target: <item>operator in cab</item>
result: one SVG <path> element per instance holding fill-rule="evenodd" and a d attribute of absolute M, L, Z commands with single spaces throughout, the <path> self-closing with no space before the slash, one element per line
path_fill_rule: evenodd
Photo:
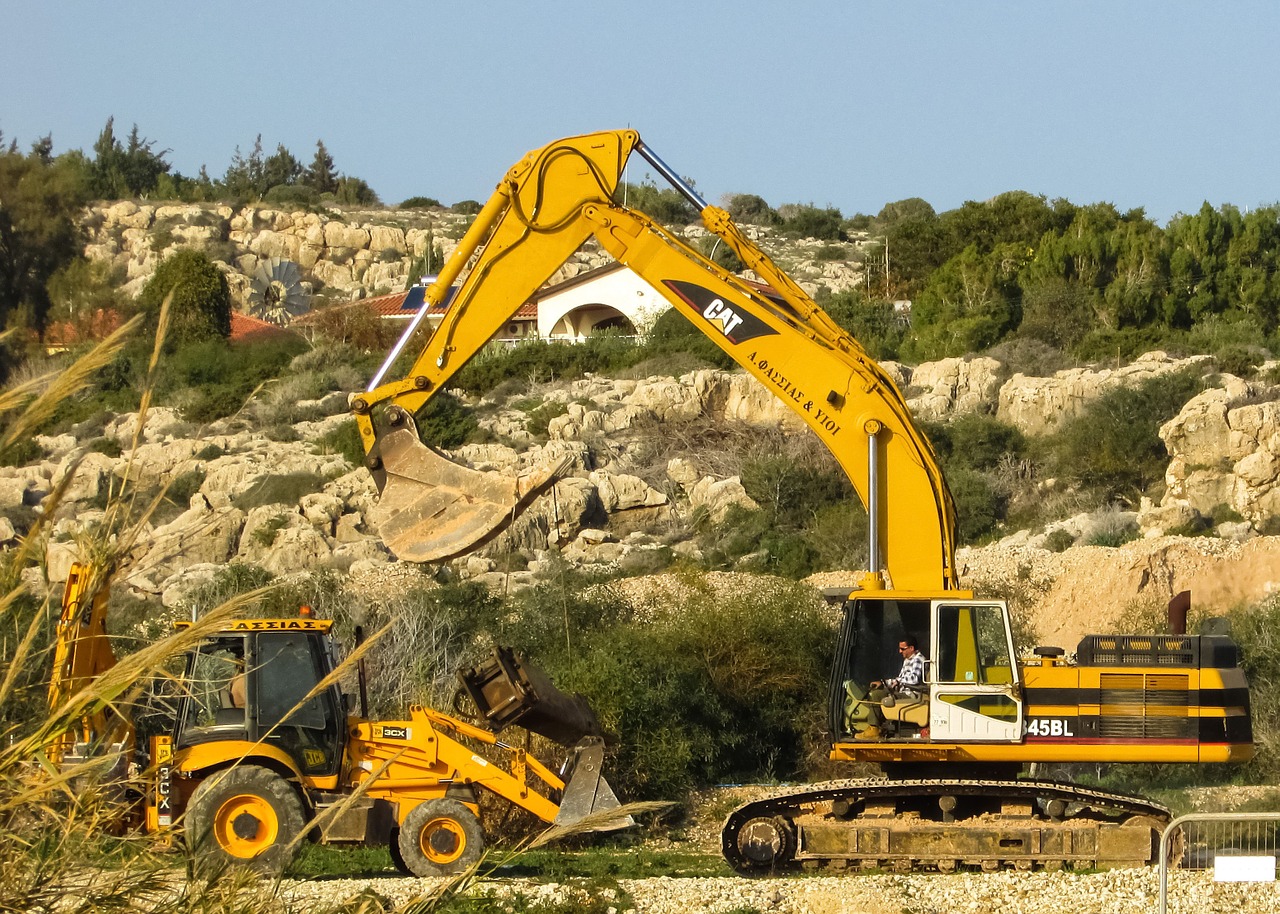
<path fill-rule="evenodd" d="M 854 735 L 857 740 L 879 740 L 882 736 L 881 728 L 884 724 L 884 717 L 879 704 L 892 695 L 893 699 L 919 700 L 926 692 L 924 681 L 927 659 L 920 650 L 915 636 L 907 634 L 899 642 L 898 649 L 902 657 L 902 667 L 896 678 L 871 682 L 869 698 L 874 704 L 870 705 L 870 721 L 868 726 Z"/>

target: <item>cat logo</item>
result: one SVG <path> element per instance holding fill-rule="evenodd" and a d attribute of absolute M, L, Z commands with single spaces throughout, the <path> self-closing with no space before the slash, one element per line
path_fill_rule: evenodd
<path fill-rule="evenodd" d="M 689 282 L 673 280 L 665 280 L 664 284 L 697 311 L 706 322 L 732 343 L 740 343 L 763 336 L 778 333 L 754 315 L 737 310 L 729 305 L 711 290 Z"/>

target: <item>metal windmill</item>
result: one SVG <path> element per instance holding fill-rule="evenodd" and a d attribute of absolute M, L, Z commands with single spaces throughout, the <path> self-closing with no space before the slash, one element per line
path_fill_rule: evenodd
<path fill-rule="evenodd" d="M 265 321 L 282 326 L 287 325 L 293 318 L 309 310 L 310 292 L 301 281 L 301 271 L 298 265 L 292 261 L 271 258 L 261 263 L 253 276 L 248 297 L 248 310 L 250 314 Z"/>

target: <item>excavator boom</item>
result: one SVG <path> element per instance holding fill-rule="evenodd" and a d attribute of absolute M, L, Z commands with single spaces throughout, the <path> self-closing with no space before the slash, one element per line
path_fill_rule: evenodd
<path fill-rule="evenodd" d="M 591 238 L 659 292 L 747 371 L 790 406 L 835 455 L 868 509 L 873 536 L 868 589 L 931 590 L 956 588 L 953 502 L 930 445 L 914 424 L 902 395 L 873 359 L 743 233 L 723 210 L 707 204 L 629 130 L 562 139 L 532 152 L 510 170 L 426 294 L 425 308 L 444 301 L 448 290 L 470 265 L 443 319 L 404 379 L 374 385 L 352 403 L 381 498 L 374 517 L 389 548 L 402 559 L 430 562 L 466 553 L 498 532 L 562 471 L 562 467 L 536 467 L 517 479 L 462 468 L 419 440 L 411 419 L 573 253 Z M 706 226 L 774 290 L 768 296 L 717 266 L 651 218 L 613 202 L 628 157 L 635 150 L 695 203 Z"/>

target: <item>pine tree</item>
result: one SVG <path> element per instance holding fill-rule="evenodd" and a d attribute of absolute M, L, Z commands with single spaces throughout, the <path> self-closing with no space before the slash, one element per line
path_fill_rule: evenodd
<path fill-rule="evenodd" d="M 333 159 L 328 152 L 322 140 L 317 140 L 316 151 L 312 164 L 306 171 L 302 178 L 302 183 L 312 188 L 318 193 L 335 193 L 338 185 L 338 179 Z"/>
<path fill-rule="evenodd" d="M 122 172 L 123 149 L 114 134 L 114 119 L 112 115 L 107 121 L 93 147 L 94 158 L 90 181 L 91 194 L 99 199 L 118 199 L 126 195 Z"/>

